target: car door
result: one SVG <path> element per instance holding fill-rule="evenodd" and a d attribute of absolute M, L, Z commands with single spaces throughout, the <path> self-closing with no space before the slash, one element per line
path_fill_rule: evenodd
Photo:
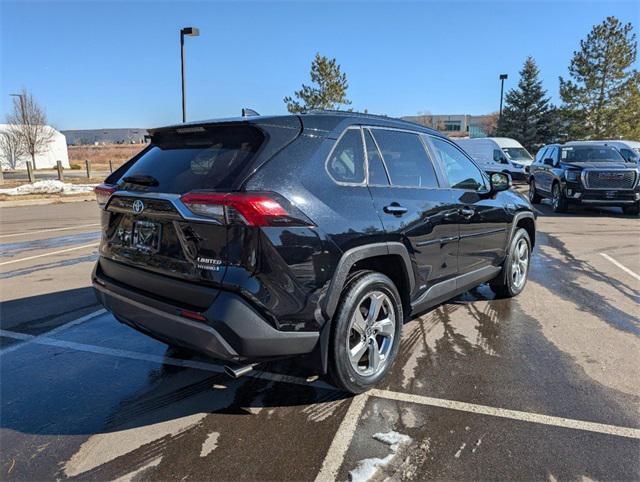
<path fill-rule="evenodd" d="M 535 184 L 535 188 L 538 190 L 543 190 L 542 186 L 543 162 L 544 157 L 548 149 L 548 146 L 543 146 L 537 153 L 533 162 L 530 168 L 530 172 L 531 176 L 534 180 Z"/>
<path fill-rule="evenodd" d="M 458 211 L 459 232 L 458 255 L 458 273 L 462 275 L 485 268 L 499 266 L 503 261 L 506 254 L 508 213 L 498 196 L 487 196 L 489 181 L 477 166 L 454 144 L 446 139 L 434 136 L 428 136 L 435 156 L 440 164 L 448 182 L 454 205 Z"/>
<path fill-rule="evenodd" d="M 456 208 L 451 207 L 451 192 L 442 188 L 441 174 L 436 171 L 423 141 L 417 133 L 393 129 L 373 127 L 363 129 L 368 163 L 368 184 L 378 213 L 389 241 L 399 241 L 406 245 L 412 258 L 416 279 L 415 299 L 433 284 L 457 275 L 458 228 L 455 216 Z"/>
<path fill-rule="evenodd" d="M 558 156 L 558 149 L 556 146 L 552 146 L 545 152 L 545 156 L 542 160 L 542 172 L 541 179 L 542 177 L 541 187 L 546 193 L 551 193 L 554 176 L 555 176 L 554 171 Z M 551 164 L 548 164 L 548 159 L 551 159 Z"/>

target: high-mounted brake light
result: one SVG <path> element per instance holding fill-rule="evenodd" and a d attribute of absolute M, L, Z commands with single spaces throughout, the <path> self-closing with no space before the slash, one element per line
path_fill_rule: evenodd
<path fill-rule="evenodd" d="M 104 209 L 111 195 L 116 191 L 116 187 L 104 183 L 99 185 L 94 188 L 94 192 L 96 196 L 97 203 L 101 209 Z"/>
<path fill-rule="evenodd" d="M 233 223 L 237 221 L 250 226 L 262 226 L 299 224 L 300 220 L 292 216 L 281 204 L 268 194 L 258 193 L 236 193 L 192 192 L 182 196 L 181 201 L 195 214 L 217 219 L 224 223 Z"/>

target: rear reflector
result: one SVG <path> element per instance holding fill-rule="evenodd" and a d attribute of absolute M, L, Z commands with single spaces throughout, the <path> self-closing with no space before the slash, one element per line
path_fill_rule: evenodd
<path fill-rule="evenodd" d="M 224 223 L 231 224 L 237 222 L 252 226 L 292 225 L 300 224 L 301 220 L 294 217 L 273 197 L 264 193 L 236 193 L 192 192 L 182 196 L 181 201 L 195 214 L 217 219 Z"/>
<path fill-rule="evenodd" d="M 100 208 L 104 209 L 111 195 L 116 191 L 116 187 L 106 184 L 100 184 L 94 188 L 94 194 L 95 192 L 97 202 Z"/>

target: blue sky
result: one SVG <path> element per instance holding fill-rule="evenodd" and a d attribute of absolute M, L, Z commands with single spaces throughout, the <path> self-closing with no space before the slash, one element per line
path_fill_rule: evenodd
<path fill-rule="evenodd" d="M 355 109 L 396 116 L 416 114 L 420 112 L 481 114 L 497 110 L 499 99 L 498 73 L 508 72 L 507 88 L 514 86 L 526 55 L 533 55 L 540 67 L 544 83 L 555 102 L 558 98 L 558 75 L 566 75 L 570 58 L 592 26 L 611 14 L 633 25 L 640 36 L 640 1 L 609 2 L 519 2 L 267 2 L 45 2 L 0 0 L 1 58 L 0 114 L 4 117 L 10 105 L 8 94 L 24 86 L 31 90 L 47 111 L 50 123 L 61 129 L 121 127 L 148 127 L 180 121 L 179 27 L 192 25 L 201 28 L 201 37 L 187 39 L 187 92 L 189 120 L 239 115 L 241 107 L 250 107 L 265 115 L 287 112 L 282 99 L 308 81 L 310 63 L 316 52 L 337 58 L 349 80 L 349 96 Z"/>

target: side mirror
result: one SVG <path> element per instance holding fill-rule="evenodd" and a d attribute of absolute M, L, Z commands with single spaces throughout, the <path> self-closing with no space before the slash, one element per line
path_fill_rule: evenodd
<path fill-rule="evenodd" d="M 490 189 L 491 193 L 495 193 L 508 190 L 512 187 L 512 182 L 511 177 L 508 173 L 499 172 L 497 173 L 492 173 L 490 176 Z"/>
<path fill-rule="evenodd" d="M 543 164 L 554 167 L 554 160 L 551 158 L 546 158 L 543 160 Z"/>

